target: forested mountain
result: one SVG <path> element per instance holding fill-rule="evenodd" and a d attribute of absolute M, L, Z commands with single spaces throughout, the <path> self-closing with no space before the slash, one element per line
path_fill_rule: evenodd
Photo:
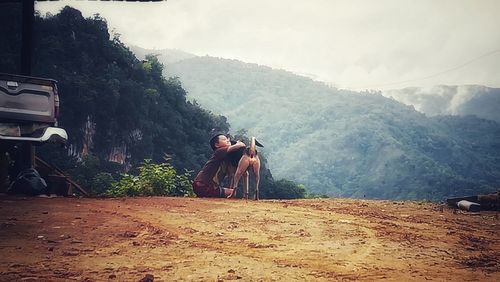
<path fill-rule="evenodd" d="M 187 100 L 185 91 L 178 79 L 165 79 L 162 75 L 163 66 L 155 56 L 146 56 L 140 60 L 117 38 L 110 38 L 106 21 L 97 15 L 92 18 L 83 18 L 80 11 L 66 6 L 58 15 L 35 18 L 35 26 L 33 76 L 47 77 L 58 80 L 61 113 L 58 125 L 65 128 L 69 135 L 68 150 L 45 145 L 37 148 L 37 153 L 47 161 L 68 171 L 88 189 L 95 185 L 102 186 L 98 192 L 104 191 L 119 173 L 127 169 L 134 169 L 147 158 L 157 163 L 167 160 L 181 173 L 185 169 L 197 172 L 212 153 L 208 141 L 215 132 L 228 132 L 229 126 L 224 116 L 216 115 Z M 20 53 L 20 5 L 4 4 L 0 21 L 0 32 L 6 35 L 0 45 L 0 72 L 18 73 Z M 266 165 L 266 158 L 262 155 L 261 197 L 291 198 L 304 196 L 304 188 L 286 180 L 274 181 Z M 295 189 L 289 193 L 288 188 Z"/>
<path fill-rule="evenodd" d="M 57 16 L 35 19 L 35 42 L 33 75 L 53 78 L 59 81 L 59 90 L 61 98 L 61 112 L 60 125 L 68 130 L 70 143 L 75 154 L 85 154 L 86 150 L 104 159 L 117 158 L 135 165 L 147 157 L 160 162 L 167 153 L 173 164 L 179 168 L 198 169 L 210 153 L 207 143 L 212 128 L 220 128 L 225 131 L 229 126 L 224 117 L 214 115 L 196 105 L 186 101 L 185 92 L 182 88 L 180 82 L 174 79 L 167 80 L 162 77 L 162 65 L 153 57 L 146 61 L 139 61 L 117 38 L 111 39 L 104 19 L 96 16 L 92 19 L 85 19 L 78 10 L 66 7 Z"/>
<path fill-rule="evenodd" d="M 329 87 L 319 82 L 284 71 L 238 61 L 204 56 L 184 60 L 165 66 L 166 76 L 178 76 L 188 93 L 188 97 L 197 101 L 204 107 L 226 116 L 234 129 L 245 128 L 249 135 L 257 136 L 266 146 L 270 166 L 276 176 L 289 178 L 304 184 L 314 192 L 337 196 L 404 199 L 441 199 L 445 197 L 495 191 L 500 185 L 500 127 L 498 123 L 471 116 L 463 117 L 428 117 L 412 108 L 376 93 L 346 91 Z"/>
<path fill-rule="evenodd" d="M 416 110 L 431 116 L 442 115 L 459 115 L 461 116 L 474 115 L 481 118 L 488 119 L 500 122 L 500 89 L 487 87 L 478 85 L 471 85 L 453 86 L 440 85 L 423 89 L 416 87 L 384 91 L 382 95 L 393 98 L 405 104 L 414 106 Z"/>

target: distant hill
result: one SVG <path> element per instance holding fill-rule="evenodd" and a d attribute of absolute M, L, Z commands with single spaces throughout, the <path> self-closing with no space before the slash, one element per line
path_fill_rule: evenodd
<path fill-rule="evenodd" d="M 431 116 L 442 115 L 459 115 L 463 116 L 470 115 L 475 115 L 481 118 L 488 119 L 500 122 L 500 89 L 476 85 L 450 86 L 440 85 L 427 88 L 418 88 L 416 87 L 384 91 L 383 95 L 394 99 L 408 105 L 412 105 L 419 111 Z"/>
<path fill-rule="evenodd" d="M 303 184 L 314 192 L 337 196 L 356 197 L 410 199 L 441 199 L 445 197 L 494 191 L 500 184 L 500 127 L 498 123 L 471 116 L 465 117 L 428 117 L 412 108 L 374 92 L 355 92 L 336 89 L 304 77 L 285 71 L 239 61 L 204 56 L 187 59 L 167 65 L 165 69 L 167 76 L 178 76 L 190 99 L 194 99 L 204 107 L 226 116 L 234 131 L 245 128 L 249 135 L 257 136 L 265 146 L 264 150 L 274 175 L 291 179 Z"/>
<path fill-rule="evenodd" d="M 156 55 L 159 61 L 160 61 L 165 65 L 171 64 L 182 60 L 196 57 L 196 55 L 185 52 L 180 50 L 174 49 L 161 49 L 159 50 L 145 49 L 141 47 L 133 45 L 129 45 L 129 49 L 134 53 L 137 58 L 141 60 L 145 59 L 146 55 Z"/>

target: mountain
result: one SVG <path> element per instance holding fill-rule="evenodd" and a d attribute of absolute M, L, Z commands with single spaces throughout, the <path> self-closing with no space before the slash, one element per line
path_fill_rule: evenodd
<path fill-rule="evenodd" d="M 412 105 L 417 110 L 430 116 L 443 115 L 458 115 L 462 116 L 471 115 L 500 122 L 500 90 L 499 88 L 493 88 L 477 85 L 473 85 L 451 86 L 440 85 L 426 88 L 420 88 L 416 87 L 384 91 L 382 95 L 393 98 L 398 101 L 407 105 Z"/>
<path fill-rule="evenodd" d="M 153 55 L 157 57 L 160 62 L 165 65 L 175 63 L 182 60 L 196 57 L 196 55 L 185 52 L 180 50 L 174 49 L 162 49 L 158 50 L 146 49 L 138 46 L 132 45 L 128 45 L 129 49 L 134 53 L 137 58 L 141 60 L 145 59 L 146 55 Z"/>
<path fill-rule="evenodd" d="M 498 123 L 471 116 L 463 117 L 440 116 L 429 117 L 408 106 L 375 92 L 357 92 L 335 89 L 313 80 L 285 71 L 239 61 L 206 56 L 187 59 L 165 66 L 166 76 L 178 76 L 190 99 L 215 112 L 226 116 L 234 131 L 245 128 L 250 136 L 256 136 L 265 146 L 264 150 L 274 175 L 288 178 L 303 184 L 312 191 L 333 196 L 405 199 L 430 199 L 439 200 L 446 197 L 495 191 L 500 185 L 500 127 Z"/>

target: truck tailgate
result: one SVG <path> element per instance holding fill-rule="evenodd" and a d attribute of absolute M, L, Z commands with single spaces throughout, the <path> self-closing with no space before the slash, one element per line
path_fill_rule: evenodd
<path fill-rule="evenodd" d="M 0 120 L 14 120 L 19 121 L 42 122 L 51 124 L 55 122 L 55 108 L 57 89 L 53 80 L 28 77 L 0 74 Z"/>

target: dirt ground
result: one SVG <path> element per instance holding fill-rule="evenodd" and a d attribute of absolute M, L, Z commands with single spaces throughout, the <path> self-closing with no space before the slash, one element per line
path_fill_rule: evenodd
<path fill-rule="evenodd" d="M 500 214 L 496 212 L 467 213 L 454 211 L 436 204 L 406 202 L 336 199 L 273 201 L 260 201 L 184 198 L 137 198 L 115 199 L 65 198 L 20 198 L 1 196 L 0 201 L 0 281 L 137 281 L 148 277 L 158 281 L 223 281 L 230 280 L 253 281 L 348 281 L 353 280 L 426 281 L 500 281 Z"/>

